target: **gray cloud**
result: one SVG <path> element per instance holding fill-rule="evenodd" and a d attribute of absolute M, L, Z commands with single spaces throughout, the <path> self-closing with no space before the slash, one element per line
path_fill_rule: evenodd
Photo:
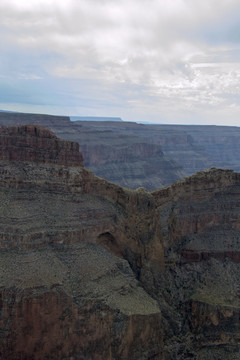
<path fill-rule="evenodd" d="M 93 115 L 111 115 L 122 116 L 127 120 L 138 120 L 180 122 L 209 121 L 213 123 L 224 123 L 226 117 L 229 125 L 229 115 L 235 125 L 239 115 L 239 98 L 240 56 L 239 40 L 237 35 L 240 5 L 238 0 L 210 0 L 206 1 L 174 0 L 169 2 L 161 0 L 138 0 L 114 2 L 110 0 L 67 0 L 63 1 L 51 0 L 36 0 L 32 3 L 28 0 L 0 0 L 0 42 L 3 50 L 0 61 L 0 79 L 4 79 L 6 93 L 11 97 L 11 89 L 21 89 L 24 83 L 22 94 L 12 90 L 12 104 L 23 107 L 26 102 L 26 109 L 44 109 L 44 100 L 48 111 L 58 113 Z M 10 102 L 2 102 L 1 107 Z"/>

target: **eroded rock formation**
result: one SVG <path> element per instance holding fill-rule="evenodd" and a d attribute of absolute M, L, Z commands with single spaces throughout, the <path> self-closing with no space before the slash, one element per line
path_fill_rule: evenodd
<path fill-rule="evenodd" d="M 157 301 L 150 296 L 138 282 L 143 266 L 151 268 L 151 263 L 157 270 L 163 266 L 163 249 L 156 235 L 158 226 L 151 195 L 141 191 L 132 192 L 98 178 L 84 168 L 81 161 L 76 165 L 76 154 L 67 151 L 75 148 L 72 143 L 60 140 L 47 130 L 31 126 L 24 126 L 16 128 L 2 129 L 1 134 L 6 134 L 6 140 L 0 141 L 3 146 L 0 155 L 0 174 L 1 178 L 0 193 L 1 202 L 0 209 L 1 219 L 0 248 L 1 305 L 0 324 L 0 349 L 1 359 L 103 359 L 134 359 L 160 357 L 163 351 L 161 315 Z M 66 152 L 66 157 L 56 156 L 55 149 Z M 31 150 L 30 155 L 21 149 L 30 146 Z M 17 153 L 24 154 L 23 161 L 19 160 Z M 42 157 L 42 149 L 42 145 L 47 156 Z M 52 139 L 54 146 L 48 144 Z"/>
<path fill-rule="evenodd" d="M 239 295 L 240 211 L 239 205 L 240 187 L 240 175 L 234 172 L 212 168 L 179 181 L 168 187 L 150 193 L 143 188 L 129 190 L 99 178 L 84 168 L 77 145 L 60 140 L 48 130 L 33 126 L 13 127 L 0 131 L 0 301 L 0 358 L 8 360 L 29 359 L 122 359 L 203 360 L 207 358 L 217 360 L 236 360 L 239 355 L 239 319 L 240 299 Z"/>
<path fill-rule="evenodd" d="M 169 187 L 152 193 L 156 202 L 162 227 L 165 257 L 165 271 L 162 280 L 165 285 L 160 292 L 162 297 L 167 303 L 164 313 L 167 320 L 178 309 L 177 321 L 181 328 L 174 335 L 182 336 L 181 347 L 184 343 L 185 349 L 179 347 L 175 353 L 175 358 L 183 358 L 177 353 L 180 349 L 185 359 L 207 359 L 237 359 L 239 355 L 239 333 L 240 323 L 239 319 L 240 301 L 239 295 L 240 255 L 240 209 L 239 205 L 240 187 L 240 174 L 231 171 L 212 168 L 175 183 Z M 170 354 L 173 349 L 173 345 L 167 336 L 164 344 L 169 343 Z M 158 289 L 162 288 L 159 284 Z"/>
<path fill-rule="evenodd" d="M 99 128 L 90 125 L 97 122 L 87 121 L 83 122 L 75 121 L 70 121 L 69 117 L 61 117 L 46 115 L 34 114 L 0 113 L 0 124 L 5 126 L 14 125 L 35 124 L 47 127 L 63 139 L 72 140 L 79 142 L 80 150 L 83 155 L 85 166 L 97 175 L 117 184 L 130 188 L 135 189 L 139 187 L 144 187 L 148 189 L 155 189 L 170 184 L 185 175 L 181 166 L 175 161 L 164 154 L 160 144 L 155 144 L 150 140 L 146 140 L 134 134 L 128 133 L 128 128 L 122 135 L 117 131 L 111 129 L 111 124 L 124 122 L 108 121 L 109 129 L 101 128 L 102 121 Z"/>
<path fill-rule="evenodd" d="M 60 165 L 76 165 L 83 166 L 83 160 L 82 155 L 79 151 L 79 145 L 75 142 L 66 141 L 58 139 L 54 133 L 42 127 L 34 125 L 25 125 L 27 126 L 11 127 L 0 127 L 0 159 L 12 161 L 32 161 L 40 163 L 56 163 Z"/>

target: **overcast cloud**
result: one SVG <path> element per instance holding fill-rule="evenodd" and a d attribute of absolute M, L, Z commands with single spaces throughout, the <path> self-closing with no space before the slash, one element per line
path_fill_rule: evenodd
<path fill-rule="evenodd" d="M 73 115 L 120 116 L 125 120 L 170 123 L 186 123 L 240 125 L 240 0 L 122 0 L 0 0 L 0 39 L 1 45 L 0 68 L 0 108 L 10 110 L 26 111 Z"/>

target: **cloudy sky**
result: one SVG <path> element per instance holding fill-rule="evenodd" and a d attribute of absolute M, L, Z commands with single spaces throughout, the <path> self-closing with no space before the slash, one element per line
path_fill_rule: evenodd
<path fill-rule="evenodd" d="M 119 116 L 128 121 L 142 121 L 164 123 L 240 125 L 240 0 L 56 0 L 0 0 L 0 109 L 19 111 L 88 116 Z"/>

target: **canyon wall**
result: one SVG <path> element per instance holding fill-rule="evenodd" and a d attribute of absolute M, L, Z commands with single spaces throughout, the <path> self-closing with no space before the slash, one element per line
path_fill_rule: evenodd
<path fill-rule="evenodd" d="M 168 320 L 178 308 L 178 316 L 177 320 L 180 327 L 174 335 L 179 337 L 179 343 L 184 344 L 185 348 L 179 346 L 180 351 L 185 354 L 183 359 L 207 359 L 237 359 L 239 355 L 239 334 L 240 322 L 239 313 L 240 307 L 239 286 L 240 264 L 240 208 L 239 204 L 240 190 L 240 174 L 231 171 L 213 168 L 177 182 L 171 186 L 153 192 L 162 228 L 165 258 L 165 273 L 161 278 L 162 284 L 158 286 L 162 298 L 168 303 L 162 313 Z M 173 350 L 173 345 L 168 334 L 164 343 L 169 345 L 169 355 Z M 176 350 L 175 357 L 179 356 Z"/>
<path fill-rule="evenodd" d="M 0 297 L 0 357 L 8 360 L 29 359 L 134 359 L 203 360 L 207 358 L 217 360 L 237 360 L 239 355 L 240 263 L 240 174 L 227 170 L 212 168 L 180 180 L 169 186 L 150 192 L 142 188 L 130 190 L 98 178 L 83 166 L 81 155 L 78 151 L 78 144 L 59 139 L 49 130 L 30 125 L 6 128 L 0 130 Z"/>
<path fill-rule="evenodd" d="M 192 174 L 197 171 L 206 169 L 214 165 L 214 162 L 209 152 L 202 144 L 198 144 L 197 139 L 192 136 L 188 131 L 188 127 L 184 127 L 172 125 L 151 125 L 126 122 L 95 122 L 77 121 L 76 123 L 82 126 L 84 129 L 89 128 L 96 133 L 100 133 L 102 131 L 111 131 L 118 134 L 118 136 L 129 135 L 137 137 L 147 143 L 154 144 L 160 146 L 167 157 L 173 160 L 180 165 L 186 174 Z M 169 182 L 164 185 L 170 184 Z"/>
<path fill-rule="evenodd" d="M 34 114 L 8 113 L 0 112 L 0 125 L 5 126 L 14 125 L 35 124 L 49 128 L 62 138 L 78 142 L 84 158 L 85 166 L 98 175 L 123 186 L 131 188 L 144 187 L 151 190 L 170 184 L 183 177 L 208 168 L 212 166 L 240 171 L 239 145 L 240 132 L 239 127 L 214 126 L 172 125 L 151 125 L 120 121 L 70 121 L 69 117 Z"/>
<path fill-rule="evenodd" d="M 54 139 L 54 148 L 65 150 L 74 148 L 71 143 L 57 139 L 49 130 L 31 126 L 24 126 L 15 128 L 1 129 L 1 133 L 6 135 L 0 155 L 0 246 L 1 250 L 0 259 L 0 355 L 2 359 L 103 359 L 133 359 L 164 358 L 163 351 L 161 313 L 157 301 L 146 292 L 139 282 L 143 267 L 160 269 L 164 266 L 163 249 L 156 235 L 159 231 L 152 197 L 141 190 L 137 192 L 129 191 L 98 178 L 84 168 L 81 161 L 76 165 L 76 154 L 66 153 L 67 163 L 63 164 L 62 157 L 57 157 L 49 143 Z M 29 152 L 20 150 L 30 145 L 35 155 L 39 157 L 39 161 Z M 38 145 L 46 144 L 44 162 Z M 15 152 L 25 155 L 22 160 L 14 156 Z"/>
<path fill-rule="evenodd" d="M 31 161 L 43 163 L 56 163 L 64 165 L 76 165 L 83 166 L 83 159 L 82 155 L 79 151 L 79 145 L 75 142 L 66 141 L 58 139 L 54 133 L 39 126 L 29 125 L 28 126 L 10 127 L 0 127 L 0 157 L 2 160 L 19 161 Z"/>
<path fill-rule="evenodd" d="M 111 129 L 111 124 L 115 123 L 119 124 L 124 122 L 108 121 L 110 128 L 101 128 L 101 124 L 106 122 L 99 121 L 100 129 L 90 126 L 99 122 L 85 121 L 71 121 L 66 117 L 60 117 L 47 115 L 7 113 L 0 113 L 0 125 L 5 126 L 12 125 L 37 124 L 49 128 L 61 138 L 78 142 L 84 159 L 84 165 L 97 175 L 115 183 L 126 187 L 135 189 L 139 187 L 144 187 L 148 189 L 155 189 L 170 184 L 185 175 L 185 173 L 180 165 L 175 161 L 164 154 L 161 145 L 152 143 L 153 142 L 127 132 L 121 134 L 117 131 Z"/>

